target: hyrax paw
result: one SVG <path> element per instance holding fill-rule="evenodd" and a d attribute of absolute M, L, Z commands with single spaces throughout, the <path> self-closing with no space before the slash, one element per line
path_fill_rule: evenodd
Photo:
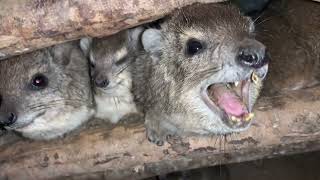
<path fill-rule="evenodd" d="M 166 137 L 166 141 L 170 144 L 176 143 L 181 142 L 179 143 L 183 142 L 182 138 L 179 136 L 175 134 L 168 134 Z"/>
<path fill-rule="evenodd" d="M 163 146 L 164 142 L 162 138 L 160 138 L 158 134 L 157 135 L 156 131 L 152 130 L 147 130 L 147 137 L 149 141 L 159 146 Z"/>

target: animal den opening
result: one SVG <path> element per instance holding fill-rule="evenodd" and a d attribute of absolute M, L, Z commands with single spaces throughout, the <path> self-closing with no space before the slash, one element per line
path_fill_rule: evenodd
<path fill-rule="evenodd" d="M 181 140 L 171 139 L 161 147 L 149 143 L 145 136 L 145 131 L 142 120 L 132 118 L 129 122 L 122 122 L 118 125 L 102 124 L 98 121 L 92 121 L 75 132 L 62 139 L 45 142 L 22 139 L 11 133 L 3 134 L 0 140 L 0 179 L 57 179 L 61 178 L 122 179 L 142 178 L 170 172 L 220 164 L 245 161 L 264 158 L 269 158 L 289 154 L 318 150 L 320 149 L 320 116 L 319 112 L 320 104 L 320 87 L 316 87 L 293 91 L 288 91 L 272 95 L 265 93 L 261 96 L 255 107 L 256 120 L 247 131 L 229 136 L 193 137 Z M 120 30 L 156 19 L 177 7 L 191 3 L 194 1 L 171 1 L 167 3 L 160 3 L 165 11 L 153 8 L 159 6 L 157 1 L 138 1 L 134 8 L 121 5 L 121 1 L 106 3 L 102 5 L 94 1 L 80 2 L 74 1 L 66 3 L 61 3 L 54 1 L 25 1 L 20 4 L 16 1 L 4 0 L 0 2 L 9 5 L 0 7 L 0 20 L 5 23 L 0 24 L 0 51 L 4 57 L 36 49 L 80 37 L 86 34 L 97 36 L 108 35 Z M 99 9 L 99 13 L 104 12 L 113 12 L 120 7 L 122 8 L 109 16 L 91 16 L 86 17 L 80 12 L 90 9 Z M 67 17 L 57 19 L 53 16 L 56 11 L 61 11 L 61 7 L 71 13 Z M 31 12 L 37 14 L 30 16 L 25 15 Z M 19 18 L 20 26 L 12 26 L 17 23 Z M 14 16 L 2 16 L 10 13 Z M 33 17 L 27 20 L 22 17 Z M 71 12 L 78 12 L 77 16 Z M 43 13 L 45 17 L 40 20 Z M 75 21 L 67 21 L 71 18 Z M 268 92 L 268 88 L 263 91 Z"/>

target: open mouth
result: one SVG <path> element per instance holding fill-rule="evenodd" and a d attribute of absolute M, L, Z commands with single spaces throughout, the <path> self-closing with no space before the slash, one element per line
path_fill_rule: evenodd
<path fill-rule="evenodd" d="M 219 113 L 224 123 L 229 127 L 234 129 L 239 128 L 243 128 L 247 127 L 250 123 L 254 116 L 252 112 L 252 108 L 260 93 L 263 78 L 260 78 L 254 70 L 249 78 L 239 81 L 223 83 L 211 84 L 205 89 L 203 91 L 202 96 L 207 106 L 212 110 Z"/>

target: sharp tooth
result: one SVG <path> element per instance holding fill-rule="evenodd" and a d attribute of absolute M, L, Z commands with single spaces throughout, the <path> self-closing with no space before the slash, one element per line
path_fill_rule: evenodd
<path fill-rule="evenodd" d="M 239 85 L 239 81 L 235 81 L 237 82 L 234 82 L 235 87 L 237 87 Z"/>
<path fill-rule="evenodd" d="M 240 122 L 241 120 L 241 119 L 234 116 L 231 116 L 231 120 L 234 122 Z"/>
<path fill-rule="evenodd" d="M 245 116 L 245 121 L 249 121 L 254 117 L 254 113 L 250 113 Z"/>
<path fill-rule="evenodd" d="M 259 83 L 259 79 L 260 79 L 256 74 L 254 71 L 251 76 L 251 79 L 253 83 L 257 85 Z"/>
<path fill-rule="evenodd" d="M 230 90 L 231 86 L 230 83 L 228 83 L 226 84 L 227 88 L 229 88 Z"/>

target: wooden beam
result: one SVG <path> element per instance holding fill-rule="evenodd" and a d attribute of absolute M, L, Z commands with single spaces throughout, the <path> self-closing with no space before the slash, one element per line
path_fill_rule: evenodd
<path fill-rule="evenodd" d="M 167 14 L 177 8 L 197 2 L 205 3 L 222 1 L 224 0 L 131 0 L 70 0 L 66 1 L 48 0 L 0 0 L 0 59 L 4 59 L 14 55 L 23 53 L 71 40 L 77 39 L 83 36 L 103 36 L 110 35 L 124 29 L 157 19 Z"/>
<path fill-rule="evenodd" d="M 145 131 L 141 122 L 124 123 L 117 126 L 86 126 L 86 132 L 82 130 L 80 134 L 49 142 L 33 142 L 29 140 L 8 141 L 12 139 L 5 136 L 6 142 L 0 148 L 0 179 L 59 179 L 63 178 L 76 179 L 97 179 L 101 178 L 110 179 L 136 179 L 179 170 L 183 170 L 205 166 L 258 159 L 267 157 L 271 157 L 320 149 L 320 100 L 320 87 L 311 89 L 306 89 L 301 91 L 288 93 L 273 97 L 261 97 L 255 109 L 256 120 L 249 130 L 242 133 L 224 137 L 192 137 L 181 140 L 172 139 L 162 147 L 149 143 L 145 137 Z"/>

